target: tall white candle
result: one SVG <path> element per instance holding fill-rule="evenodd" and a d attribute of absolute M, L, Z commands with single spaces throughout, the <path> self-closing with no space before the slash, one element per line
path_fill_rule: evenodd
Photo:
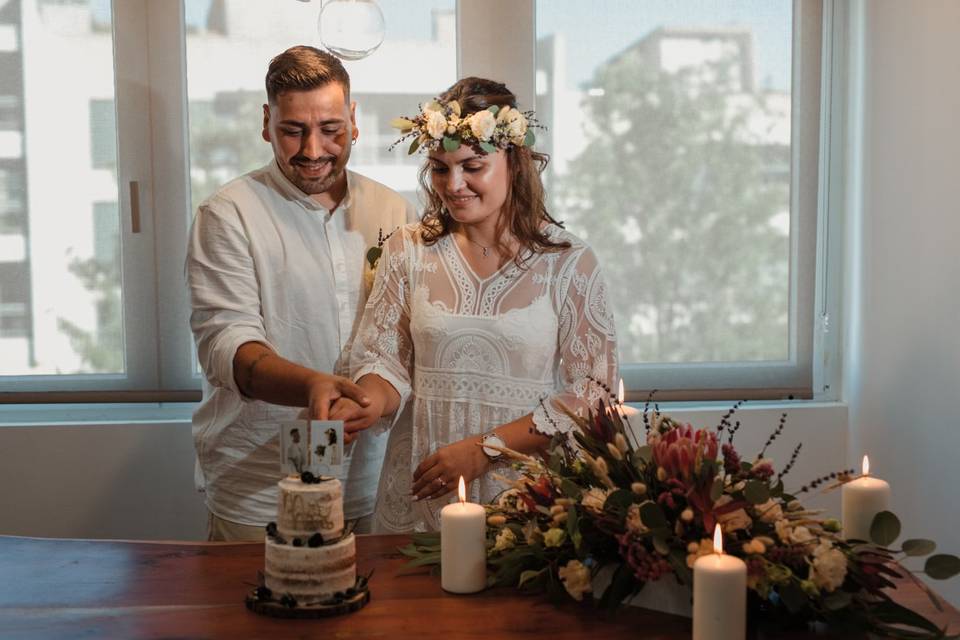
<path fill-rule="evenodd" d="M 441 511 L 441 585 L 444 590 L 454 593 L 473 593 L 483 590 L 486 585 L 486 520 L 485 509 L 480 505 L 466 502 L 464 480 L 462 475 L 459 481 L 459 501 L 445 506 Z"/>
<path fill-rule="evenodd" d="M 694 563 L 693 594 L 693 640 L 744 640 L 746 631 L 747 566 L 741 559 L 722 553 L 722 533 L 718 523 L 714 533 L 714 553 L 702 556 Z"/>
<path fill-rule="evenodd" d="M 621 415 L 628 419 L 631 419 L 640 413 L 638 410 L 623 403 L 625 396 L 623 379 L 619 379 L 618 398 L 618 405 Z"/>
<path fill-rule="evenodd" d="M 846 483 L 842 487 L 842 512 L 843 532 L 844 538 L 869 541 L 871 524 L 876 514 L 888 509 L 891 492 L 889 484 L 883 480 L 869 475 L 869 459 L 865 454 L 862 464 L 862 476 L 856 479 Z"/>

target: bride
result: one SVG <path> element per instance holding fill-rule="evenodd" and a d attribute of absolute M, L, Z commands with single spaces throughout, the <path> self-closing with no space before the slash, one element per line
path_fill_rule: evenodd
<path fill-rule="evenodd" d="M 533 150 L 532 115 L 516 109 L 516 98 L 503 84 L 479 78 L 464 78 L 423 108 L 417 117 L 394 121 L 413 145 L 429 152 L 419 178 L 428 200 L 422 223 L 399 228 L 385 243 L 375 279 L 351 353 L 351 374 L 372 400 L 366 409 L 344 398 L 332 407 L 331 419 L 344 419 L 346 433 L 355 433 L 412 402 L 411 419 L 395 420 L 380 481 L 373 531 L 382 533 L 438 529 L 439 511 L 456 489 L 460 475 L 469 483 L 471 502 L 489 502 L 503 489 L 490 472 L 510 475 L 509 463 L 492 445 L 529 453 L 542 452 L 554 434 L 574 428 L 560 406 L 574 411 L 592 406 L 605 391 L 590 379 L 612 386 L 618 373 L 614 323 L 597 257 L 585 243 L 561 227 L 546 211 L 541 174 L 548 157 Z"/>

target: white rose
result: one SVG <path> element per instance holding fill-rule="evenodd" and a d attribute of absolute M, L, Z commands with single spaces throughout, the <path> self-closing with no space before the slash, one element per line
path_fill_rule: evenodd
<path fill-rule="evenodd" d="M 507 135 L 513 143 L 518 145 L 522 143 L 527 131 L 528 125 L 527 121 L 521 112 L 515 110 L 511 110 L 507 118 Z"/>
<path fill-rule="evenodd" d="M 440 111 L 427 111 L 425 114 L 426 119 L 425 128 L 428 134 L 433 138 L 438 140 L 442 138 L 447 128 L 447 123 L 445 118 Z"/>
<path fill-rule="evenodd" d="M 592 592 L 590 570 L 578 560 L 570 560 L 564 567 L 560 567 L 558 571 L 559 576 L 567 591 L 576 601 L 582 601 L 584 592 Z"/>
<path fill-rule="evenodd" d="M 771 524 L 783 518 L 783 512 L 778 502 L 770 498 L 767 502 L 755 506 L 754 508 L 759 516 L 760 521 Z"/>
<path fill-rule="evenodd" d="M 796 544 L 803 544 L 812 541 L 814 537 L 807 527 L 800 525 L 793 528 L 789 534 L 790 542 Z"/>
<path fill-rule="evenodd" d="M 847 562 L 844 553 L 835 547 L 828 541 L 823 541 L 814 551 L 814 558 L 810 578 L 818 586 L 828 592 L 832 592 L 843 584 L 847 571 Z"/>
<path fill-rule="evenodd" d="M 503 551 L 515 547 L 516 537 L 512 530 L 505 527 L 499 533 L 496 538 L 493 550 L 496 551 Z"/>
<path fill-rule="evenodd" d="M 473 114 L 468 118 L 471 131 L 476 138 L 481 141 L 488 141 L 492 135 L 496 125 L 496 119 L 493 113 L 487 110 L 483 110 Z"/>
<path fill-rule="evenodd" d="M 592 487 L 582 495 L 581 502 L 582 506 L 587 509 L 599 512 L 603 510 L 604 505 L 608 495 L 608 492 L 602 489 L 596 487 Z"/>
<path fill-rule="evenodd" d="M 740 508 L 715 516 L 721 525 L 723 531 L 727 533 L 750 527 L 753 521 L 743 508 Z M 732 497 L 728 495 L 722 495 L 715 503 L 715 509 L 719 507 L 723 507 L 733 501 Z"/>

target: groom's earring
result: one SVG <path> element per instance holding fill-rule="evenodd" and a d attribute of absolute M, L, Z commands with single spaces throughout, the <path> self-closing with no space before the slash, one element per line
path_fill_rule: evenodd
<path fill-rule="evenodd" d="M 351 144 L 355 146 L 357 143 L 357 139 L 355 136 L 352 140 Z"/>

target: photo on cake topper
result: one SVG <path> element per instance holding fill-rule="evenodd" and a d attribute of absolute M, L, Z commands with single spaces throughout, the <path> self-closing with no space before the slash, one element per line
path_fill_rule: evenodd
<path fill-rule="evenodd" d="M 316 476 L 338 477 L 341 475 L 343 455 L 343 421 L 310 421 L 310 457 L 309 470 Z"/>
<path fill-rule="evenodd" d="M 281 471 L 286 474 L 299 474 L 308 469 L 310 460 L 310 423 L 307 419 L 282 423 L 280 427 L 280 439 Z"/>

